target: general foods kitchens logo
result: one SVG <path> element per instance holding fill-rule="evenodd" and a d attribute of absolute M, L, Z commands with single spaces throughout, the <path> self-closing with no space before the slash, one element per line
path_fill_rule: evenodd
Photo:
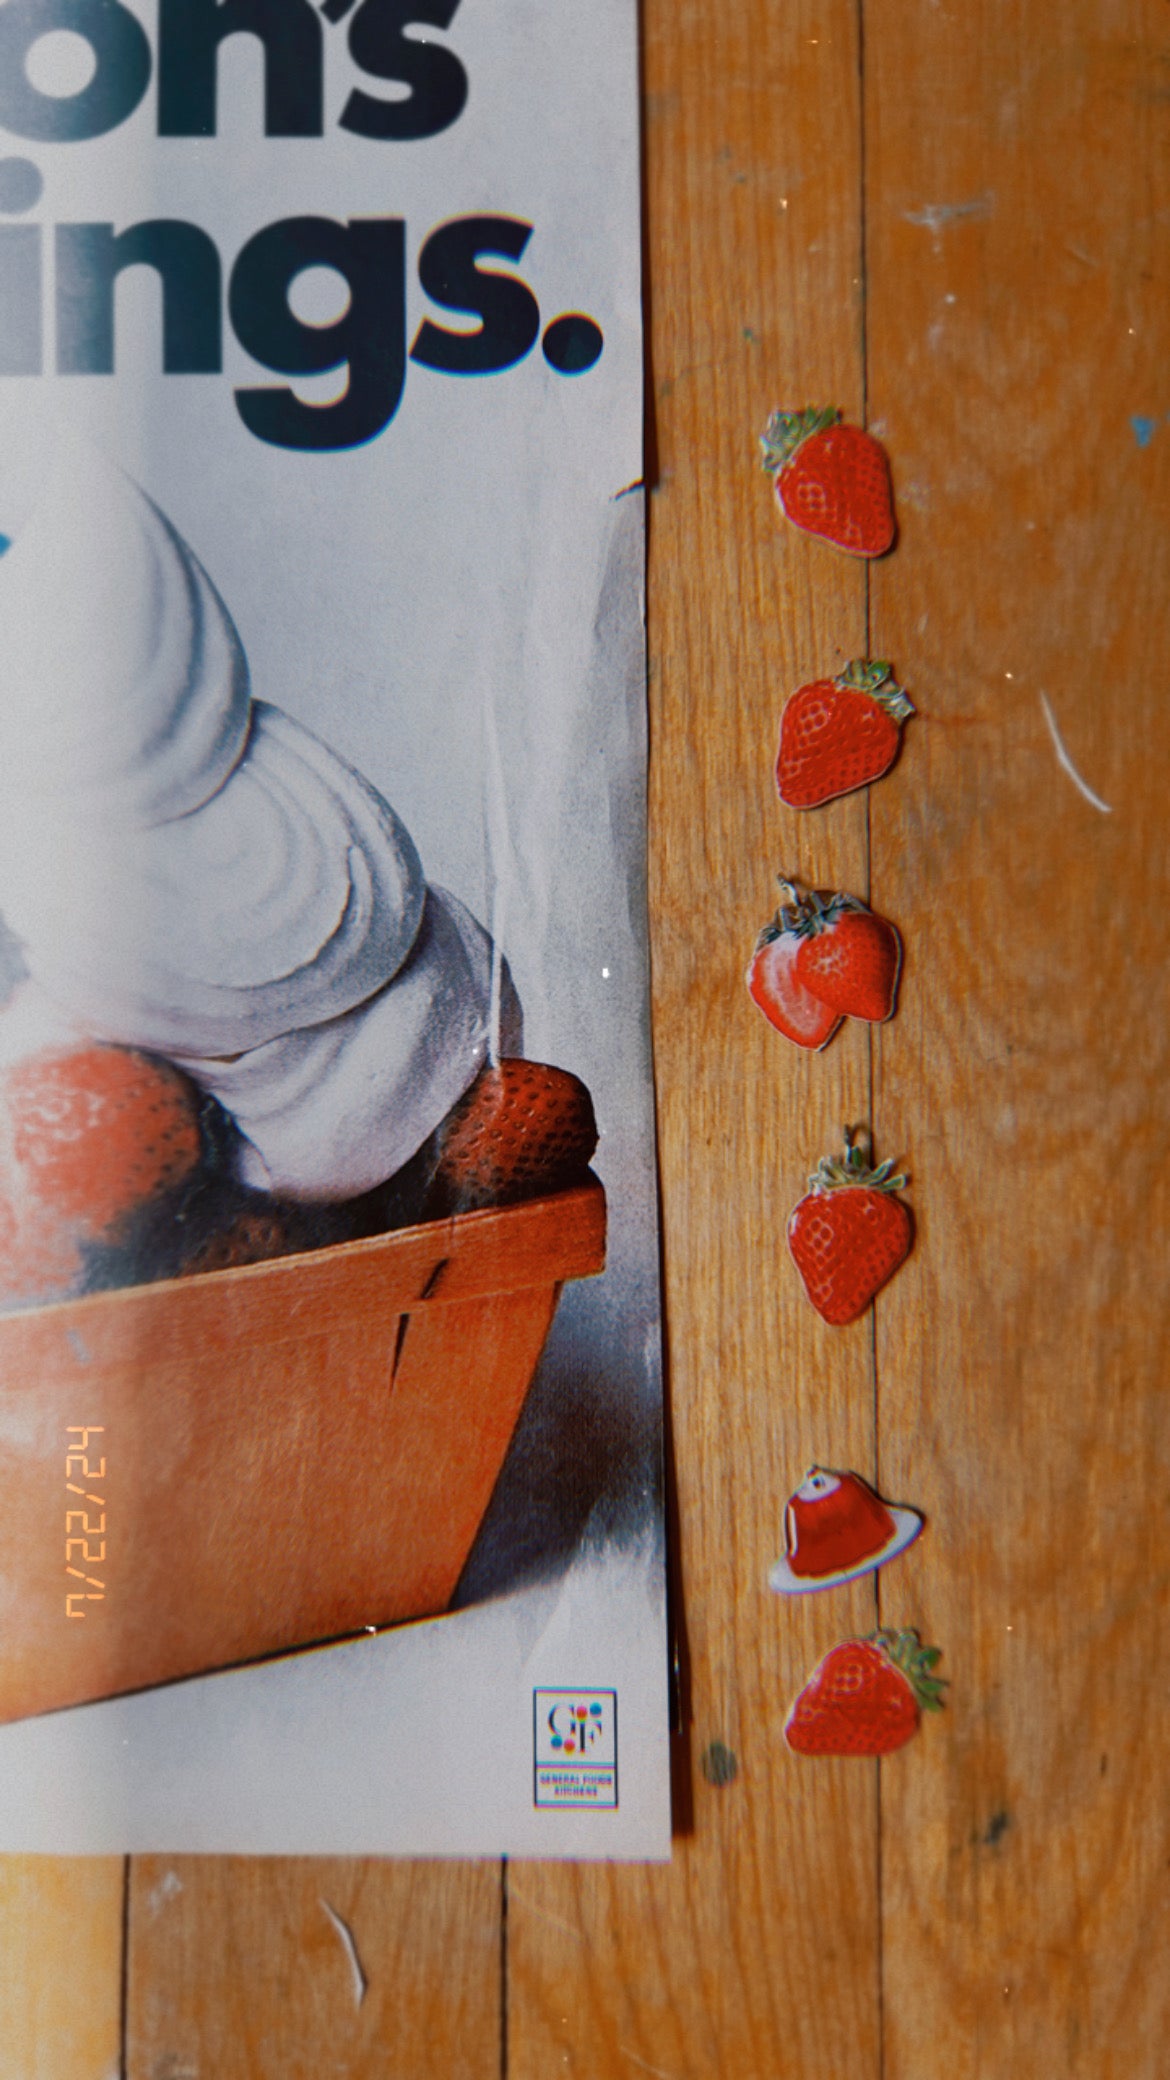
<path fill-rule="evenodd" d="M 617 1754 L 617 1692 L 609 1690 L 538 1689 L 534 1691 L 534 1800 L 536 1807 L 616 1808 L 618 1804 Z"/>

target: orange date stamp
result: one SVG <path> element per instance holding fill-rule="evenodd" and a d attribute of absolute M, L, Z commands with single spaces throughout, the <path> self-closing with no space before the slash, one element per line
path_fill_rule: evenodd
<path fill-rule="evenodd" d="M 85 1571 L 88 1566 L 105 1565 L 107 1510 L 105 1498 L 78 1484 L 77 1476 L 88 1484 L 106 1484 L 107 1463 L 104 1451 L 97 1465 L 90 1464 L 90 1438 L 105 1435 L 104 1426 L 67 1426 L 65 1468 L 67 1495 L 80 1497 L 88 1507 L 83 1509 L 66 1501 L 65 1524 L 65 1575 L 85 1586 L 65 1591 L 65 1606 L 67 1619 L 84 1619 L 88 1614 L 87 1605 L 105 1601 L 106 1582 Z M 90 1507 L 101 1513 L 97 1523 L 90 1521 Z"/>

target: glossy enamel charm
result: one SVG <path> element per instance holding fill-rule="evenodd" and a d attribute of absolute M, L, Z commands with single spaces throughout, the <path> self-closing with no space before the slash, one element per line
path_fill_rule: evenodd
<path fill-rule="evenodd" d="M 843 423 L 835 406 L 772 413 L 761 438 L 762 466 L 773 479 L 778 505 L 791 523 L 851 554 L 869 558 L 884 556 L 895 542 L 896 528 L 888 457 L 878 441 L 862 428 Z"/>
<path fill-rule="evenodd" d="M 817 1050 L 828 1043 L 842 1017 L 849 1016 L 868 1022 L 883 1022 L 893 1014 L 902 954 L 901 940 L 895 928 L 852 895 L 803 890 L 795 882 L 779 876 L 782 903 L 773 920 L 761 930 L 745 980 L 754 1002 L 773 1026 L 800 1047 Z"/>
<path fill-rule="evenodd" d="M 899 755 L 903 723 L 915 712 L 904 690 L 895 683 L 888 661 L 854 659 L 839 675 L 803 684 L 788 700 L 782 712 L 776 775 L 777 791 L 785 805 L 806 810 L 874 783 L 889 771 Z"/>
<path fill-rule="evenodd" d="M 845 1158 L 823 1158 L 809 1180 L 810 1189 L 790 1215 L 787 1232 L 789 1248 L 810 1302 L 826 1322 L 839 1327 L 857 1320 L 908 1255 L 914 1238 L 911 1210 L 895 1195 L 906 1186 L 906 1177 L 895 1174 L 891 1159 L 871 1168 L 847 1131 Z"/>
<path fill-rule="evenodd" d="M 942 1710 L 944 1682 L 932 1673 L 941 1659 L 941 1649 L 923 1646 L 915 1630 L 879 1631 L 867 1638 L 847 1640 L 833 1647 L 820 1662 L 790 1710 L 784 1729 L 785 1742 L 797 1753 L 812 1756 L 880 1756 L 895 1752 L 915 1736 L 923 1711 Z"/>
<path fill-rule="evenodd" d="M 887 1504 L 860 1475 L 814 1467 L 790 1498 L 785 1515 L 786 1552 L 773 1566 L 769 1577 L 771 1588 L 784 1595 L 804 1594 L 837 1586 L 881 1567 L 907 1549 L 923 1529 L 924 1519 L 916 1510 Z"/>

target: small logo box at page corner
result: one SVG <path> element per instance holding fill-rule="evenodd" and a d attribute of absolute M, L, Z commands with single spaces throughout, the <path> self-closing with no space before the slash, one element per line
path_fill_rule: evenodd
<path fill-rule="evenodd" d="M 576 1690 L 564 1688 L 534 1690 L 534 1802 L 537 1807 L 614 1809 L 618 1803 L 617 1762 L 617 1692 L 610 1690 Z"/>

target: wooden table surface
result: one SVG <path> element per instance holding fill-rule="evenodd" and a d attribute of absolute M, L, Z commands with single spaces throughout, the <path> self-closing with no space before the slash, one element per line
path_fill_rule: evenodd
<path fill-rule="evenodd" d="M 654 987 L 685 1728 L 677 1743 L 677 1842 L 671 1867 L 134 1859 L 0 1864 L 0 2073 L 4 2080 L 573 2080 L 1115 2080 L 1156 2080 L 1168 2070 L 1166 1591 L 1170 1433 L 1159 1353 L 1166 1252 L 1166 795 L 1170 758 L 1170 7 L 1147 0 L 645 0 L 645 90 L 650 342 L 652 825 Z M 751 1008 L 742 973 L 780 869 L 865 894 L 901 927 L 908 950 L 899 1013 L 886 1030 L 849 1025 L 822 1057 L 799 1057 Z M 798 1296 L 782 1234 L 810 1160 L 871 1118 L 879 1150 L 907 1164 L 918 1243 L 870 1321 L 828 1332 Z M 778 524 L 754 444 L 773 405 L 830 401 L 878 431 L 892 455 L 902 535 L 894 555 L 869 570 Z M 833 1638 L 872 1627 L 911 1624 L 945 1649 L 948 1709 L 886 1763 L 796 1759 L 780 1737 L 787 1702 Z M 781 809 L 770 778 L 780 705 L 795 684 L 863 652 L 892 658 L 919 711 L 892 777 L 811 817 Z M 786 1496 L 813 1460 L 858 1468 L 929 1514 L 929 1532 L 896 1568 L 833 1596 L 782 1604 L 767 1588 Z M 734 1783 L 708 1783 L 699 1763 L 717 1740 L 739 1759 Z M 325 1899 L 351 1929 L 369 1986 L 362 2002 Z"/>

